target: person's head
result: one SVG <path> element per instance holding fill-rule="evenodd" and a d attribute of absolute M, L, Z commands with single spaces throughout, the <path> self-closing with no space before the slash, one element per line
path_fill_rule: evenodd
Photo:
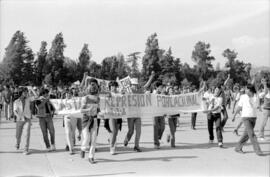
<path fill-rule="evenodd" d="M 43 88 L 40 92 L 40 96 L 42 96 L 46 98 L 50 97 L 49 96 L 49 90 L 47 88 Z"/>
<path fill-rule="evenodd" d="M 222 92 L 221 86 L 217 86 L 214 91 L 214 94 L 216 97 L 220 97 L 221 96 L 221 92 Z"/>
<path fill-rule="evenodd" d="M 160 92 L 164 91 L 163 90 L 163 86 L 161 82 L 159 81 L 158 80 L 155 84 L 155 89 Z"/>
<path fill-rule="evenodd" d="M 256 94 L 256 90 L 254 85 L 250 84 L 247 84 L 246 89 L 246 94 L 251 97 L 252 96 L 255 94 Z"/>
<path fill-rule="evenodd" d="M 173 90 L 176 92 L 178 92 L 179 88 L 177 85 L 174 85 Z"/>
<path fill-rule="evenodd" d="M 168 87 L 167 91 L 169 95 L 173 95 L 174 94 L 174 90 L 173 87 Z"/>
<path fill-rule="evenodd" d="M 98 81 L 96 79 L 92 78 L 89 80 L 88 93 L 93 95 L 97 94 L 99 90 Z"/>
<path fill-rule="evenodd" d="M 65 92 L 65 98 L 70 99 L 72 96 L 72 91 L 68 90 Z"/>
<path fill-rule="evenodd" d="M 7 83 L 4 87 L 5 91 L 6 90 L 10 89 L 10 87 Z"/>
<path fill-rule="evenodd" d="M 109 88 L 111 92 L 116 92 L 117 91 L 118 83 L 115 81 L 111 81 L 109 84 Z"/>

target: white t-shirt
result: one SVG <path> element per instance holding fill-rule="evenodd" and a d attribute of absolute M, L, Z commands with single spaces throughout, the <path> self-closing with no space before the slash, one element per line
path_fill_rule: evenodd
<path fill-rule="evenodd" d="M 222 104 L 223 100 L 222 97 L 213 97 L 211 101 L 210 102 L 208 109 L 209 110 L 210 110 L 216 107 L 220 107 L 218 109 L 212 112 L 213 113 L 220 113 L 222 110 Z"/>
<path fill-rule="evenodd" d="M 244 117 L 257 117 L 256 110 L 257 112 L 257 108 L 259 105 L 259 99 L 257 95 L 256 94 L 251 98 L 246 94 L 245 94 L 241 96 L 239 101 L 238 104 L 239 107 L 242 107 L 242 111 L 241 115 L 242 119 Z"/>

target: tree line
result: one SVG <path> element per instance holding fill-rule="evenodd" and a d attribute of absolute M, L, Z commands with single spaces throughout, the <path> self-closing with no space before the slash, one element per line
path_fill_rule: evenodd
<path fill-rule="evenodd" d="M 92 60 L 92 53 L 89 49 L 88 44 L 84 44 L 80 53 L 77 59 L 72 59 L 64 55 L 64 51 L 67 46 L 64 41 L 64 37 L 62 33 L 58 33 L 51 43 L 51 47 L 48 51 L 46 41 L 42 41 L 39 51 L 36 54 L 28 45 L 28 41 L 24 33 L 20 31 L 16 31 L 5 50 L 5 54 L 0 66 L 0 79 L 1 83 L 5 83 L 19 85 L 32 85 L 39 86 L 46 84 L 53 86 L 58 86 L 69 85 L 74 82 L 82 79 L 85 72 L 89 75 L 97 78 L 109 80 L 116 80 L 117 77 L 122 78 L 128 75 L 138 78 L 142 84 L 147 81 L 153 70 L 156 74 L 154 80 L 159 80 L 166 84 L 175 84 L 185 86 L 191 86 L 198 87 L 201 80 L 205 80 L 211 86 L 223 83 L 229 73 L 231 77 L 230 84 L 237 83 L 244 86 L 251 78 L 251 64 L 242 61 L 238 59 L 238 54 L 235 50 L 229 49 L 225 49 L 222 54 L 227 60 L 224 66 L 225 70 L 221 70 L 219 62 L 214 69 L 212 62 L 216 59 L 211 54 L 211 47 L 209 43 L 200 41 L 196 43 L 191 54 L 191 58 L 195 65 L 191 67 L 188 63 L 182 63 L 180 58 L 174 56 L 171 47 L 166 50 L 159 47 L 158 37 L 156 33 L 150 35 L 147 39 L 145 45 L 145 50 L 142 58 L 139 57 L 140 52 L 134 52 L 125 57 L 122 53 L 106 57 L 99 63 Z M 258 82 L 260 78 L 266 75 L 270 78 L 270 72 L 263 71 L 257 78 Z M 139 68 L 139 59 L 142 63 L 142 69 Z"/>

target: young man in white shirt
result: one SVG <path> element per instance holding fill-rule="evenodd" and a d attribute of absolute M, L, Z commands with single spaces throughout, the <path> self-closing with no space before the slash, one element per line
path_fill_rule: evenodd
<path fill-rule="evenodd" d="M 238 106 L 234 115 L 234 119 L 238 113 L 242 110 L 241 115 L 241 117 L 245 127 L 245 129 L 242 136 L 236 146 L 235 151 L 239 153 L 244 153 L 242 149 L 245 143 L 250 139 L 250 140 L 253 145 L 254 150 L 258 156 L 264 155 L 263 154 L 257 141 L 257 140 L 256 136 L 254 132 L 254 128 L 256 123 L 257 113 L 256 115 L 256 110 L 259 106 L 259 99 L 256 93 L 256 90 L 254 86 L 250 84 L 248 84 L 246 90 L 246 94 L 242 95 L 238 103 Z"/>
<path fill-rule="evenodd" d="M 29 153 L 30 132 L 31 128 L 31 121 L 32 115 L 30 109 L 30 103 L 31 99 L 28 95 L 28 91 L 27 88 L 23 88 L 20 92 L 20 97 L 14 101 L 14 114 L 15 114 L 17 118 L 16 127 L 16 149 L 18 150 L 20 145 L 22 133 L 25 124 L 26 126 L 26 143 L 25 148 L 23 152 L 26 155 L 30 154 Z"/>
<path fill-rule="evenodd" d="M 221 87 L 217 87 L 215 88 L 214 97 L 210 100 L 208 110 L 203 112 L 208 114 L 208 123 L 209 141 L 211 143 L 213 143 L 214 137 L 213 128 L 214 122 L 215 122 L 217 138 L 218 140 L 218 146 L 222 148 L 223 146 L 222 126 L 221 123 L 221 113 L 223 105 L 222 106 L 223 99 L 221 95 L 222 93 Z"/>

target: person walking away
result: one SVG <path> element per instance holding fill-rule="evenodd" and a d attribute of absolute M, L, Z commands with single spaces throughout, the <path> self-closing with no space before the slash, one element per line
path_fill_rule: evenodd
<path fill-rule="evenodd" d="M 32 114 L 30 108 L 30 102 L 32 101 L 28 94 L 28 89 L 23 87 L 21 91 L 19 91 L 19 98 L 14 101 L 14 114 L 15 114 L 17 118 L 16 127 L 16 149 L 18 150 L 20 146 L 22 133 L 23 131 L 24 126 L 26 126 L 26 134 L 25 138 L 26 142 L 25 147 L 23 153 L 26 155 L 30 154 L 29 153 L 30 136 L 31 128 L 32 122 L 31 124 Z"/>

